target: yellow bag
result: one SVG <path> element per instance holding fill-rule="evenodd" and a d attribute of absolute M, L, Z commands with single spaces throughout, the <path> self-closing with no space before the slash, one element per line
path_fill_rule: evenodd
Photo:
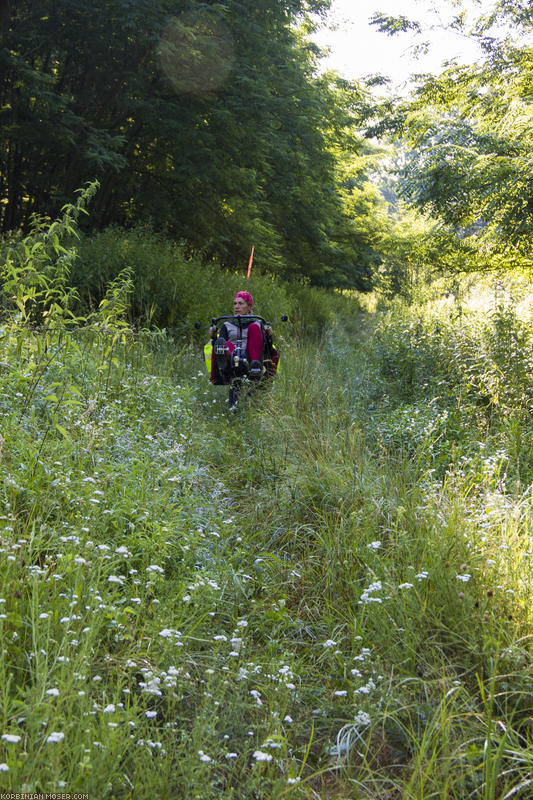
<path fill-rule="evenodd" d="M 204 346 L 204 355 L 205 363 L 207 371 L 209 377 L 211 377 L 211 370 L 212 356 L 213 346 L 211 341 Z"/>

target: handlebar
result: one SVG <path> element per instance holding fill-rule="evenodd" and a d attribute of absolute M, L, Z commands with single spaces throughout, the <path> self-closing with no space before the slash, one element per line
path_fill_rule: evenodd
<path fill-rule="evenodd" d="M 254 321 L 261 322 L 266 325 L 268 325 L 265 320 L 261 317 L 257 315 L 225 315 L 214 318 L 212 318 L 211 323 L 213 325 L 217 325 L 223 321 L 230 321 L 236 324 L 250 323 Z"/>
<path fill-rule="evenodd" d="M 268 322 L 262 317 L 258 315 L 224 315 L 212 319 L 210 323 L 214 326 L 218 325 L 220 321 L 231 321 L 237 324 L 249 323 L 255 321 L 262 322 L 265 326 L 269 327 L 272 323 Z M 288 321 L 288 316 L 284 313 L 280 319 L 282 322 Z"/>
<path fill-rule="evenodd" d="M 216 327 L 220 322 L 231 321 L 240 326 L 242 323 L 250 323 L 254 321 L 261 322 L 266 328 L 270 327 L 273 323 L 268 322 L 262 317 L 258 315 L 222 315 L 224 316 L 214 317 L 211 320 L 210 326 Z M 193 324 L 196 329 L 200 329 L 205 327 L 198 321 Z M 284 322 L 288 321 L 288 316 L 284 314 L 280 317 L 280 321 Z"/>

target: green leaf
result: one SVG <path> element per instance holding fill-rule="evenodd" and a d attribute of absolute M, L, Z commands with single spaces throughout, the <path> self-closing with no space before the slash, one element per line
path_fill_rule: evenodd
<path fill-rule="evenodd" d="M 64 427 L 59 424 L 55 423 L 55 427 L 58 431 L 66 440 L 70 441 L 70 437 L 67 431 Z"/>

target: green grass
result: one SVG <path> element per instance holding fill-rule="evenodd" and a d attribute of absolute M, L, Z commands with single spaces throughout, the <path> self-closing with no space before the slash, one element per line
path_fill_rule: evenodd
<path fill-rule="evenodd" d="M 0 334 L 1 479 L 0 488 L 0 623 L 2 638 L 0 669 L 0 785 L 3 790 L 38 792 L 88 792 L 95 798 L 231 798 L 498 799 L 530 797 L 532 785 L 531 557 L 532 553 L 531 373 L 529 328 L 505 309 L 460 323 L 421 307 L 363 315 L 355 307 L 348 326 L 327 330 L 318 344 L 284 331 L 281 372 L 276 384 L 229 413 L 223 388 L 209 385 L 198 348 L 163 333 L 132 333 L 120 323 L 124 282 L 117 282 L 92 326 L 56 324 L 58 331 L 38 332 L 7 316 Z"/>

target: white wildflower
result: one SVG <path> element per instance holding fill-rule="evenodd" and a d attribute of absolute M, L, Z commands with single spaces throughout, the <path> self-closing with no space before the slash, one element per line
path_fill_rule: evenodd
<path fill-rule="evenodd" d="M 270 762 L 272 759 L 272 755 L 259 750 L 255 750 L 253 754 L 253 758 L 257 761 L 260 762 Z"/>
<path fill-rule="evenodd" d="M 46 740 L 47 742 L 52 743 L 57 743 L 63 740 L 64 736 L 64 732 L 53 732 L 51 733 L 50 733 Z"/>
<path fill-rule="evenodd" d="M 262 702 L 260 694 L 261 693 L 257 690 L 252 690 L 248 693 L 256 700 L 256 703 L 258 707 L 262 706 Z"/>

